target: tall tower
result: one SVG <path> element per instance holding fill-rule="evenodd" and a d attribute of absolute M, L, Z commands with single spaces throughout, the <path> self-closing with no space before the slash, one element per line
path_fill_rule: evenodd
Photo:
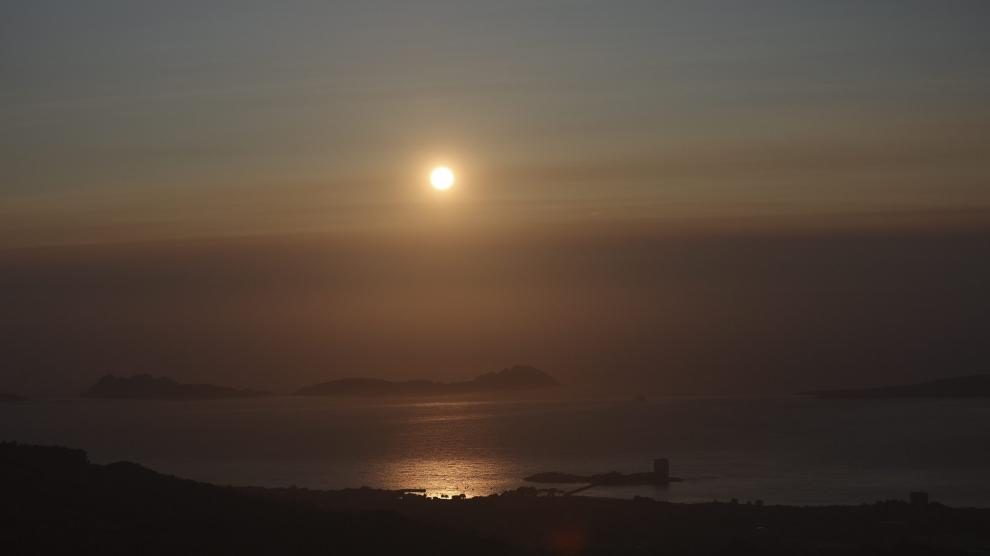
<path fill-rule="evenodd" d="M 655 481 L 658 483 L 669 483 L 669 460 L 666 458 L 659 458 L 654 460 L 654 469 Z"/>

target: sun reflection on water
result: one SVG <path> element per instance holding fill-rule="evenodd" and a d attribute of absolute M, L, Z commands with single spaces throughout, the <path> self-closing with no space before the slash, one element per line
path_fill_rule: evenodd
<path fill-rule="evenodd" d="M 369 477 L 370 482 L 383 488 L 425 488 L 427 497 L 454 496 L 463 494 L 469 497 L 489 495 L 506 489 L 504 473 L 496 459 L 405 459 L 385 463 L 373 470 Z"/>

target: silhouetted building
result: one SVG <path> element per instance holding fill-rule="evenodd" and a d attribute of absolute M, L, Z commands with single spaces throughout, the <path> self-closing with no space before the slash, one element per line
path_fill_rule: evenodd
<path fill-rule="evenodd" d="M 910 500 L 911 504 L 917 506 L 922 507 L 926 506 L 929 502 L 929 497 L 928 492 L 916 491 L 910 493 Z"/>
<path fill-rule="evenodd" d="M 654 460 L 654 473 L 656 482 L 661 483 L 665 483 L 669 482 L 669 460 L 666 458 L 659 458 Z"/>

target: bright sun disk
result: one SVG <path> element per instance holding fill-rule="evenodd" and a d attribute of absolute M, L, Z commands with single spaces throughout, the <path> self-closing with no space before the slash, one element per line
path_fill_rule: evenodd
<path fill-rule="evenodd" d="M 430 182 L 433 188 L 437 190 L 447 190 L 455 183 L 455 176 L 451 169 L 445 166 L 438 166 L 431 171 L 430 178 Z"/>

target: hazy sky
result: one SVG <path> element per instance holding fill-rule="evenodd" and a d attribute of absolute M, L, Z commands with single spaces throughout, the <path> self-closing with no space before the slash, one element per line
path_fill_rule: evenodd
<path fill-rule="evenodd" d="M 142 372 L 284 390 L 349 374 L 462 378 L 522 361 L 544 367 L 568 383 L 603 384 L 653 392 L 768 392 L 965 374 L 990 368 L 990 96 L 990 3 L 983 1 L 499 2 L 189 2 L 0 0 L 0 348 L 0 389 L 70 394 L 105 372 Z M 459 183 L 442 195 L 428 188 L 427 173 L 441 161 L 455 169 Z"/>
<path fill-rule="evenodd" d="M 449 163 L 459 173 L 460 185 L 445 202 L 473 221 L 652 218 L 905 209 L 990 205 L 990 59 L 990 6 L 983 1 L 767 2 L 275 2 L 7 1 L 0 7 L 0 175 L 2 244 L 53 243 L 381 226 L 436 218 L 424 175 L 437 160 Z"/>

